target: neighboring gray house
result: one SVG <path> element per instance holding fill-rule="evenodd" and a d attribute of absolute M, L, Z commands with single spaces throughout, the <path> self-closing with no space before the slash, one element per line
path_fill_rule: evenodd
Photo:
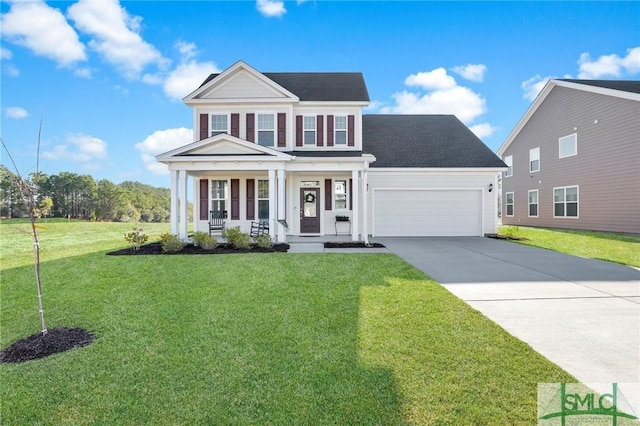
<path fill-rule="evenodd" d="M 498 151 L 509 169 L 503 173 L 502 188 L 502 223 L 506 224 L 630 233 L 640 233 L 640 81 L 577 80 L 563 79 L 549 81 Z"/>
<path fill-rule="evenodd" d="M 314 236 L 341 233 L 350 234 L 353 240 L 367 240 L 369 236 L 478 236 L 497 233 L 497 173 L 505 169 L 504 163 L 458 119 L 449 115 L 365 115 L 361 112 L 370 102 L 362 73 L 263 73 L 240 61 L 221 73 L 212 75 L 183 101 L 192 109 L 194 142 L 157 156 L 157 160 L 168 165 L 171 173 L 171 232 L 186 239 L 189 221 L 196 231 L 209 231 L 209 217 L 223 217 L 229 227 L 238 226 L 249 232 L 254 221 L 269 222 L 269 232 L 276 241 L 285 241 L 289 235 Z M 193 217 L 188 217 L 186 194 L 194 193 Z"/>

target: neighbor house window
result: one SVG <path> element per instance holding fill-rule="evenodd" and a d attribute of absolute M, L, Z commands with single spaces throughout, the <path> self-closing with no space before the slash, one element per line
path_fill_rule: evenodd
<path fill-rule="evenodd" d="M 215 212 L 222 212 L 224 218 L 227 216 L 228 196 L 228 180 L 211 180 L 211 210 Z"/>
<path fill-rule="evenodd" d="M 335 210 L 346 209 L 348 208 L 347 203 L 347 180 L 334 180 L 334 206 Z"/>
<path fill-rule="evenodd" d="M 258 114 L 258 144 L 264 146 L 274 146 L 275 136 L 275 123 L 274 114 Z"/>
<path fill-rule="evenodd" d="M 258 219 L 263 220 L 269 219 L 269 180 L 258 180 L 257 191 Z"/>
<path fill-rule="evenodd" d="M 335 132 L 334 139 L 336 145 L 347 145 L 347 116 L 335 116 L 334 121 L 334 134 Z"/>
<path fill-rule="evenodd" d="M 228 117 L 225 113 L 220 115 L 211 115 L 211 136 L 221 133 L 229 133 L 228 126 Z"/>
<path fill-rule="evenodd" d="M 537 217 L 538 215 L 538 190 L 529 190 L 528 193 L 528 198 L 529 216 L 532 217 Z"/>
<path fill-rule="evenodd" d="M 572 186 L 568 187 L 564 187 L 554 188 L 554 217 L 578 217 L 579 205 L 579 195 L 578 186 Z"/>
<path fill-rule="evenodd" d="M 577 155 L 577 134 L 572 134 L 567 136 L 559 138 L 559 158 L 562 158 Z"/>
<path fill-rule="evenodd" d="M 514 215 L 514 194 L 513 192 L 509 192 L 507 193 L 506 194 L 506 216 L 513 217 Z"/>
<path fill-rule="evenodd" d="M 531 149 L 529 155 L 529 160 L 530 172 L 538 172 L 540 169 L 540 149 L 539 147 L 537 148 Z"/>
<path fill-rule="evenodd" d="M 303 118 L 304 138 L 304 145 L 316 145 L 316 116 L 306 116 Z"/>
<path fill-rule="evenodd" d="M 504 161 L 507 166 L 507 170 L 505 172 L 505 177 L 507 177 L 512 176 L 513 172 L 513 167 L 512 162 L 513 164 L 513 160 L 512 156 L 506 156 L 505 158 L 504 156 Z"/>

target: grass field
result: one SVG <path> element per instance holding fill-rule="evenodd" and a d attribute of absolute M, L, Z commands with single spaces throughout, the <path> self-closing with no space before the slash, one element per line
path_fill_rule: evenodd
<path fill-rule="evenodd" d="M 510 230 L 519 236 L 527 238 L 527 240 L 515 241 L 522 244 L 543 248 L 579 256 L 609 261 L 637 267 L 640 267 L 640 235 L 635 235 L 585 231 L 541 228 L 501 226 L 499 232 L 504 233 Z"/>
<path fill-rule="evenodd" d="M 122 235 L 131 225 L 60 222 L 42 228 L 44 300 L 48 327 L 84 327 L 98 337 L 92 345 L 24 364 L 0 365 L 1 424 L 13 425 L 152 424 L 341 424 L 528 425 L 536 423 L 536 383 L 576 381 L 567 374 L 397 257 L 389 254 L 254 254 L 207 256 L 105 256 L 106 251 L 127 246 Z M 1 223 L 1 347 L 39 331 L 30 239 L 5 221 Z M 144 226 L 151 236 L 167 231 L 166 225 Z"/>

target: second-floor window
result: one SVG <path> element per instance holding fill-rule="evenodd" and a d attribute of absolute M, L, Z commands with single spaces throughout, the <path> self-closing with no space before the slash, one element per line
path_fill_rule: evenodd
<path fill-rule="evenodd" d="M 225 114 L 218 114 L 214 115 L 211 115 L 211 136 L 221 133 L 229 133 L 228 128 L 228 116 Z"/>
<path fill-rule="evenodd" d="M 577 155 L 577 134 L 573 134 L 559 138 L 559 158 L 562 158 Z"/>
<path fill-rule="evenodd" d="M 316 116 L 304 116 L 303 120 L 304 136 L 304 145 L 316 145 Z"/>
<path fill-rule="evenodd" d="M 540 169 L 540 149 L 538 146 L 537 148 L 531 149 L 529 154 L 530 158 L 529 162 L 530 168 L 530 172 L 538 172 Z"/>
<path fill-rule="evenodd" d="M 335 121 L 334 128 L 335 136 L 334 134 L 335 145 L 347 145 L 347 116 L 335 116 L 334 121 Z"/>
<path fill-rule="evenodd" d="M 504 156 L 504 161 L 507 166 L 507 170 L 505 172 L 505 177 L 508 177 L 513 175 L 513 167 L 512 162 L 513 164 L 513 160 L 512 156 L 506 156 L 505 158 Z"/>
<path fill-rule="evenodd" d="M 275 136 L 275 120 L 273 114 L 258 114 L 258 141 L 259 145 L 272 147 L 274 146 Z"/>

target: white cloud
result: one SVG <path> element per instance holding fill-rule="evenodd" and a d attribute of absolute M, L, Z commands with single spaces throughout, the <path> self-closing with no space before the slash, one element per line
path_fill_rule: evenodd
<path fill-rule="evenodd" d="M 184 61 L 191 59 L 196 56 L 197 50 L 195 43 L 191 42 L 177 41 L 174 46 L 179 52 Z"/>
<path fill-rule="evenodd" d="M 454 88 L 457 84 L 454 78 L 446 73 L 448 72 L 443 68 L 438 68 L 428 72 L 420 72 L 416 74 L 409 75 L 405 80 L 405 84 L 408 86 L 418 86 L 428 90 L 440 90 Z"/>
<path fill-rule="evenodd" d="M 0 59 L 4 60 L 8 60 L 12 58 L 13 55 L 11 51 L 3 47 L 0 47 Z"/>
<path fill-rule="evenodd" d="M 107 159 L 108 157 L 106 142 L 98 138 L 83 134 L 72 134 L 67 136 L 66 141 L 64 144 L 54 146 L 52 150 L 43 152 L 41 157 L 53 160 L 63 160 L 84 163 L 88 168 L 95 169 L 98 161 Z"/>
<path fill-rule="evenodd" d="M 193 133 L 192 129 L 182 127 L 163 130 L 159 130 L 150 135 L 143 141 L 135 145 L 136 150 L 141 151 L 141 158 L 146 168 L 154 174 L 161 175 L 168 175 L 168 170 L 167 166 L 156 161 L 155 156 L 187 144 L 193 142 Z"/>
<path fill-rule="evenodd" d="M 92 76 L 92 72 L 90 68 L 79 68 L 75 70 L 74 71 L 74 75 L 78 76 L 79 77 L 90 79 Z"/>
<path fill-rule="evenodd" d="M 143 40 L 139 33 L 142 18 L 129 16 L 126 10 L 122 8 L 117 0 L 104 0 L 100 1 L 88 0 L 80 0 L 68 8 L 68 15 L 74 22 L 77 29 L 95 38 L 89 42 L 89 46 L 96 51 L 108 62 L 117 68 L 127 78 L 137 78 L 146 67 L 152 64 L 162 67 L 166 66 L 167 61 L 155 47 Z"/>
<path fill-rule="evenodd" d="M 469 127 L 469 128 L 477 137 L 481 139 L 486 137 L 490 137 L 497 129 L 496 127 L 492 126 L 488 123 L 481 123 Z"/>
<path fill-rule="evenodd" d="M 193 91 L 212 73 L 221 72 L 213 62 L 205 62 L 201 63 L 194 60 L 188 62 L 180 64 L 171 72 L 165 80 L 163 86 L 164 91 L 167 96 L 175 100 L 179 100 Z"/>
<path fill-rule="evenodd" d="M 541 75 L 536 75 L 521 83 L 521 87 L 524 92 L 523 97 L 528 100 L 533 101 L 544 87 L 548 80 L 555 78 L 550 76 L 544 77 L 539 76 Z"/>
<path fill-rule="evenodd" d="M 583 79 L 598 79 L 604 77 L 619 77 L 623 74 L 635 74 L 640 72 L 640 47 L 635 47 L 627 50 L 627 55 L 621 59 L 617 54 L 601 55 L 597 60 L 592 60 L 588 52 L 582 53 L 578 59 L 579 71 L 578 78 Z"/>
<path fill-rule="evenodd" d="M 3 36 L 10 41 L 27 48 L 36 54 L 53 60 L 62 66 L 69 66 L 79 61 L 83 61 L 87 59 L 84 45 L 79 41 L 78 36 L 59 10 L 51 7 L 43 2 L 39 1 L 28 1 L 12 2 L 9 11 L 0 17 L 0 26 Z"/>
<path fill-rule="evenodd" d="M 286 13 L 283 1 L 275 0 L 256 0 L 256 6 L 259 12 L 263 15 L 267 17 L 280 17 Z"/>
<path fill-rule="evenodd" d="M 468 64 L 464 66 L 455 66 L 452 70 L 465 79 L 478 82 L 482 82 L 487 68 L 484 64 Z"/>
<path fill-rule="evenodd" d="M 28 117 L 28 113 L 24 108 L 20 107 L 10 107 L 6 108 L 5 113 L 6 117 L 13 119 L 22 119 Z"/>

